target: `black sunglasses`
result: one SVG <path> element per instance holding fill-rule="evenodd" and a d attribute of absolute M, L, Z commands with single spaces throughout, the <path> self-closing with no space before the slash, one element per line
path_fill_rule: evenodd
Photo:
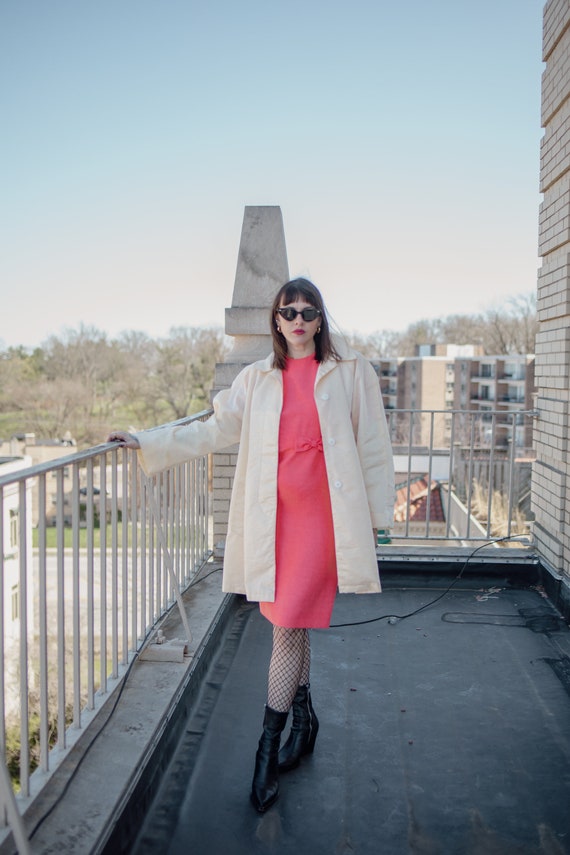
<path fill-rule="evenodd" d="M 319 309 L 312 307 L 307 307 L 300 311 L 298 311 L 292 307 L 278 307 L 277 311 L 286 321 L 293 321 L 299 315 L 301 315 L 304 321 L 307 322 L 313 321 L 322 313 Z"/>

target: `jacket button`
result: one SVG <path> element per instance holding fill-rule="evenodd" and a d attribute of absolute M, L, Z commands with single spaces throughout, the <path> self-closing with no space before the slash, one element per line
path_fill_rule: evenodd
<path fill-rule="evenodd" d="M 328 441 L 329 445 L 333 446 L 336 444 L 336 440 L 332 437 L 328 439 Z"/>
<path fill-rule="evenodd" d="M 342 487 L 342 481 L 338 480 L 334 482 L 334 486 L 339 489 Z"/>
<path fill-rule="evenodd" d="M 321 397 L 322 397 L 322 400 L 329 400 L 329 396 L 330 397 L 328 393 L 323 393 Z"/>

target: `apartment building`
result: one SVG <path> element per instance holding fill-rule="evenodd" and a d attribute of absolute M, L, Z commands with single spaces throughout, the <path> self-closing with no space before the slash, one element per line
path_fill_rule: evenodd
<path fill-rule="evenodd" d="M 0 531 L 5 533 L 1 545 L 3 562 L 2 591 L 3 611 L 0 615 L 4 643 L 8 646 L 18 641 L 20 633 L 20 619 L 22 607 L 21 597 L 25 596 L 27 600 L 26 612 L 28 629 L 33 629 L 34 612 L 33 607 L 33 593 L 31 584 L 23 593 L 20 584 L 20 561 L 22 552 L 26 555 L 32 555 L 32 529 L 31 520 L 32 498 L 32 487 L 30 482 L 25 483 L 25 501 L 22 503 L 18 485 L 13 483 L 3 488 L 0 498 Z M 0 455 L 0 478 L 30 467 L 32 459 L 28 456 L 10 456 Z"/>
<path fill-rule="evenodd" d="M 453 375 L 453 363 L 445 356 L 418 356 L 401 360 L 398 371 L 398 386 L 397 403 L 398 409 L 408 411 L 408 416 L 404 415 L 398 428 L 400 433 L 413 419 L 412 441 L 414 445 L 432 445 L 439 447 L 445 444 L 447 427 L 443 411 L 450 408 L 454 402 L 447 391 L 449 383 Z M 433 417 L 426 415 L 419 415 L 420 411 L 426 410 L 438 411 Z M 398 435 L 393 438 L 398 440 Z M 410 431 L 404 431 L 409 435 Z"/>
<path fill-rule="evenodd" d="M 412 425 L 413 445 L 447 446 L 451 439 L 451 410 L 476 411 L 489 414 L 488 419 L 483 414 L 481 436 L 487 445 L 491 440 L 497 446 L 507 446 L 514 437 L 516 448 L 530 448 L 532 444 L 532 420 L 522 412 L 533 409 L 533 397 L 535 388 L 533 355 L 484 356 L 478 346 L 436 345 L 418 346 L 416 356 L 378 360 L 373 362 L 379 377 L 384 405 L 388 415 L 392 439 L 396 442 L 408 441 Z M 436 411 L 433 416 L 419 416 L 419 411 Z M 397 415 L 390 412 L 397 409 L 406 413 Z"/>
<path fill-rule="evenodd" d="M 523 411 L 532 409 L 535 389 L 534 368 L 534 355 L 514 355 L 505 356 L 486 356 L 471 358 L 460 358 L 455 361 L 455 383 L 454 408 L 489 413 L 487 421 L 489 425 L 495 424 L 496 445 L 504 445 L 514 439 L 516 447 L 530 448 L 532 444 L 532 420 L 523 415 Z M 496 415 L 494 421 L 490 413 L 494 411 Z"/>
<path fill-rule="evenodd" d="M 14 457 L 25 457 L 32 466 L 48 462 L 65 457 L 76 450 L 76 442 L 69 433 L 60 439 L 40 439 L 33 433 L 14 434 L 9 440 L 4 441 L 0 440 L 0 455 Z M 56 497 L 58 489 L 57 477 L 52 470 L 46 476 L 46 495 L 49 505 L 47 509 L 48 519 L 55 521 L 56 505 Z M 32 493 L 33 497 L 31 513 L 32 525 L 37 526 L 39 518 L 39 482 L 35 478 Z M 61 478 L 67 483 L 69 476 L 69 471 L 65 466 L 61 471 Z"/>
<path fill-rule="evenodd" d="M 372 362 L 379 376 L 380 384 L 384 406 L 386 410 L 394 410 L 398 405 L 397 395 L 398 393 L 398 371 L 400 360 L 395 358 L 375 361 Z"/>

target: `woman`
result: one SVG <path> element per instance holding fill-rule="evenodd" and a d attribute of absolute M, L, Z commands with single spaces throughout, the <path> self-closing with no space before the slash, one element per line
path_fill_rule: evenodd
<path fill-rule="evenodd" d="M 309 691 L 310 645 L 308 629 L 329 627 L 336 592 L 369 593 L 381 591 L 376 555 L 376 528 L 389 528 L 393 522 L 394 476 L 391 449 L 378 379 L 370 363 L 338 338 L 333 340 L 321 294 L 310 281 L 300 278 L 288 282 L 278 291 L 271 309 L 272 355 L 243 369 L 230 388 L 219 393 L 213 401 L 214 412 L 208 421 L 132 434 L 116 430 L 107 439 L 139 451 L 140 462 L 148 475 L 191 458 L 240 443 L 229 515 L 223 573 L 223 591 L 241 593 L 260 604 L 261 613 L 273 624 L 273 638 L 263 730 L 257 751 L 251 798 L 260 813 L 275 803 L 278 793 L 278 772 L 295 768 L 303 755 L 313 752 L 318 726 Z M 293 714 L 290 735 L 280 751 L 280 739 L 291 707 Z"/>

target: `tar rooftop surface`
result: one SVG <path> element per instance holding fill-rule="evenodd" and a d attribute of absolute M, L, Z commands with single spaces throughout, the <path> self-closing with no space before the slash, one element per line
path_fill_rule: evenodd
<path fill-rule="evenodd" d="M 321 725 L 314 754 L 305 758 L 297 769 L 281 776 L 279 801 L 264 815 L 259 815 L 248 801 L 255 753 L 261 730 L 272 629 L 254 605 L 238 601 L 172 762 L 132 852 L 138 855 L 289 855 L 459 855 L 526 855 L 570 853 L 570 630 L 538 587 L 497 577 L 462 578 L 444 597 L 415 614 L 410 614 L 441 596 L 450 580 L 435 576 L 403 580 L 392 574 L 382 595 L 338 595 L 330 630 L 312 631 L 312 698 Z M 410 617 L 338 627 L 391 614 Z"/>

